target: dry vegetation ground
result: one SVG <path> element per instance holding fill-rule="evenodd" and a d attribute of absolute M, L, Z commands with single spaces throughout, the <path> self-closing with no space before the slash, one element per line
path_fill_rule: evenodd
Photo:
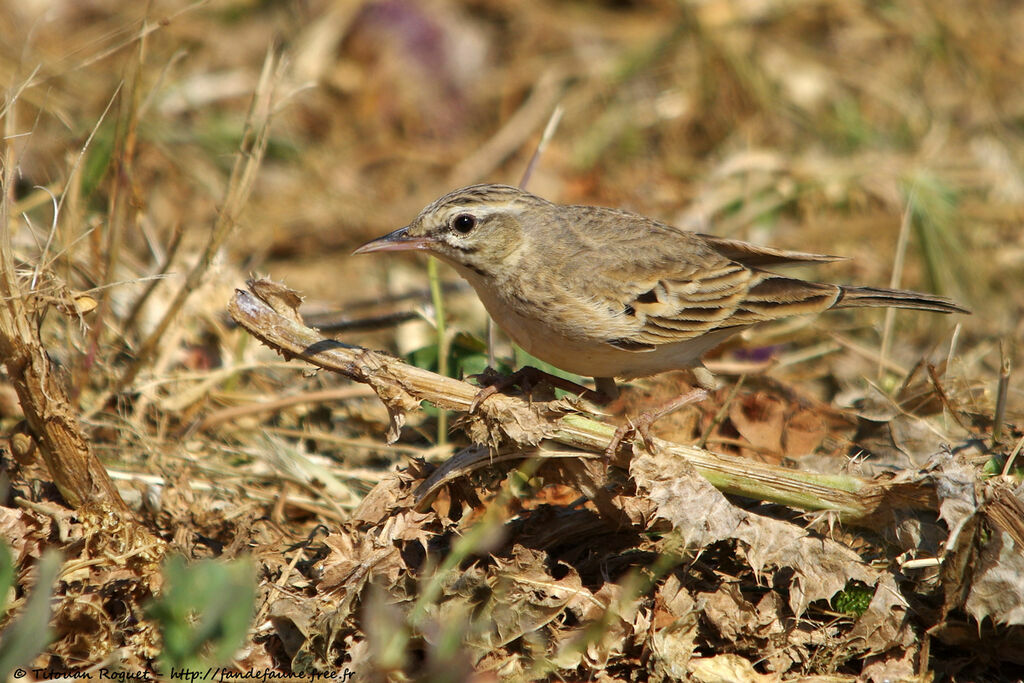
<path fill-rule="evenodd" d="M 153 673 L 219 659 L 238 672 L 353 672 L 358 679 L 775 680 L 818 676 L 828 680 L 1016 680 L 1024 664 L 1024 507 L 1016 461 L 1024 426 L 1024 393 L 1010 370 L 1021 361 L 1024 301 L 1024 5 L 1010 0 L 549 1 L 461 0 L 127 2 L 58 0 L 2 3 L 0 21 L 4 129 L 0 429 L 7 437 L 0 480 L 0 524 L 11 551 L 0 669 L 21 657 L 51 671 Z M 552 397 L 496 396 L 467 418 L 473 387 L 428 373 L 445 356 L 452 376 L 480 370 L 485 321 L 477 300 L 442 267 L 447 330 L 439 346 L 424 260 L 349 256 L 355 245 L 406 223 L 427 201 L 456 186 L 484 180 L 517 183 L 556 105 L 565 113 L 528 185 L 554 201 L 617 206 L 740 239 L 852 258 L 820 270 L 833 280 L 945 293 L 975 310 L 969 318 L 875 311 L 831 314 L 751 331 L 710 356 L 726 387 L 655 426 L 663 442 L 626 444 L 607 468 L 599 457 L 615 424 L 688 388 L 684 372 L 634 383 L 604 417 Z M 425 371 L 381 355 L 324 343 L 293 314 L 288 295 L 265 281 L 232 298 L 252 271 L 286 283 L 304 296 L 303 316 L 337 340 L 415 360 Z M 172 556 L 251 560 L 193 576 L 165 560 Z M 51 641 L 43 638 L 47 585 L 53 585 Z M 335 372 L 284 359 L 252 336 Z M 189 623 L 208 631 L 189 642 Z"/>

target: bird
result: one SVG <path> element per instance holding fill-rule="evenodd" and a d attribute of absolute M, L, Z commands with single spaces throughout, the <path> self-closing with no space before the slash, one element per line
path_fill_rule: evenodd
<path fill-rule="evenodd" d="M 425 207 L 410 224 L 359 246 L 354 252 L 423 251 L 452 266 L 471 285 L 496 324 L 523 350 L 563 371 L 595 378 L 597 391 L 611 397 L 618 395 L 615 378 L 630 379 L 685 368 L 702 371 L 701 356 L 734 334 L 759 323 L 834 309 L 865 307 L 890 307 L 946 313 L 970 313 L 946 297 L 904 290 L 813 282 L 776 273 L 775 267 L 836 261 L 842 257 L 778 249 L 678 228 L 664 222 L 620 209 L 554 203 L 516 187 L 498 184 L 478 184 L 451 191 Z M 696 373 L 700 385 L 707 385 L 711 373 Z"/>

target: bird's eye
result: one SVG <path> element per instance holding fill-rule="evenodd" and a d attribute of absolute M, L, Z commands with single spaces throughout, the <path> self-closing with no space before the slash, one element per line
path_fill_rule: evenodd
<path fill-rule="evenodd" d="M 460 214 L 452 218 L 451 225 L 454 230 L 462 234 L 467 234 L 476 226 L 477 222 L 475 217 L 469 214 Z"/>

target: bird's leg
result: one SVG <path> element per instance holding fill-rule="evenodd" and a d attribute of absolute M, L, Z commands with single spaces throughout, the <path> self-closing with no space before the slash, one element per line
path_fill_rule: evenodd
<path fill-rule="evenodd" d="M 552 386 L 597 402 L 604 397 L 598 392 L 571 381 L 551 374 L 531 366 L 525 366 L 507 376 L 502 376 L 490 369 L 476 376 L 477 380 L 487 384 L 476 394 L 469 412 L 475 412 L 483 401 L 495 394 L 514 386 L 519 386 L 526 391 L 529 387 L 545 382 Z"/>
<path fill-rule="evenodd" d="M 651 443 L 650 430 L 651 426 L 658 420 L 688 404 L 704 400 L 708 395 L 708 391 L 703 388 L 697 388 L 677 397 L 656 410 L 644 412 L 634 421 L 630 421 L 618 427 L 604 453 L 605 460 L 610 460 L 618 450 L 623 440 L 630 431 L 634 431 L 647 444 Z"/>
<path fill-rule="evenodd" d="M 613 377 L 594 377 L 596 392 L 602 396 L 605 402 L 610 402 L 619 397 L 619 391 L 617 386 Z"/>
<path fill-rule="evenodd" d="M 699 387 L 709 392 L 715 391 L 722 385 L 707 368 L 701 364 L 699 364 L 690 369 Z"/>

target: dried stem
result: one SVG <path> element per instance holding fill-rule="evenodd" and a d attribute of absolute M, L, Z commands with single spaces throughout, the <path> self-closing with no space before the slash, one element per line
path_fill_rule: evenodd
<path fill-rule="evenodd" d="M 12 219 L 8 211 L 12 203 L 16 162 L 13 142 L 16 138 L 15 101 L 9 96 L 5 111 L 5 143 L 3 149 L 3 177 L 0 201 L 0 355 L 24 413 L 26 422 L 59 491 L 70 507 L 79 508 L 88 505 L 100 505 L 128 514 L 128 509 L 103 466 L 95 456 L 70 405 L 67 392 L 54 370 L 39 333 L 39 317 L 44 309 L 36 294 L 24 290 L 16 272 L 11 241 Z"/>
<path fill-rule="evenodd" d="M 227 308 L 236 322 L 260 340 L 289 357 L 297 358 L 372 386 L 400 424 L 402 411 L 426 400 L 441 409 L 469 413 L 480 388 L 412 366 L 385 354 L 323 338 L 319 333 L 303 325 L 292 307 L 300 300 L 292 291 L 267 281 L 250 282 L 250 291 L 238 290 Z M 850 476 L 807 473 L 714 453 L 692 446 L 652 438 L 651 448 L 687 459 L 708 480 L 723 492 L 780 503 L 808 510 L 831 510 L 843 519 L 870 527 L 885 523 L 892 508 L 934 509 L 934 494 L 926 480 L 874 482 Z M 580 458 L 605 452 L 616 428 L 570 411 L 565 401 L 542 404 L 503 394 L 495 394 L 481 404 L 475 417 L 489 424 L 493 431 L 511 432 L 502 426 L 521 426 L 546 421 L 530 435 L 581 450 Z M 518 443 L 520 457 L 545 454 L 526 439 Z M 631 455 L 624 447 L 615 455 L 620 460 Z M 486 449 L 479 449 L 480 457 L 493 457 Z"/>
<path fill-rule="evenodd" d="M 198 287 L 218 252 L 237 224 L 238 217 L 245 206 L 268 143 L 270 118 L 274 110 L 275 86 L 280 76 L 279 61 L 269 52 L 266 57 L 244 129 L 240 150 L 231 174 L 223 207 L 219 214 L 206 246 L 198 261 L 188 273 L 181 287 L 160 321 L 138 350 L 135 358 L 109 392 L 96 405 L 96 410 L 103 406 L 110 395 L 118 393 L 131 383 L 159 346 L 164 334 L 184 305 L 185 301 Z"/>

